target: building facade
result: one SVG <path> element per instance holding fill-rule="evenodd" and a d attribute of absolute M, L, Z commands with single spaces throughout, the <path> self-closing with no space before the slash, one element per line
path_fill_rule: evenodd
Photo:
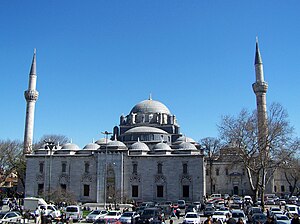
<path fill-rule="evenodd" d="M 71 192 L 78 201 L 104 203 L 111 202 L 116 200 L 122 202 L 129 200 L 142 201 L 174 201 L 180 199 L 184 199 L 188 201 L 199 201 L 205 195 L 204 156 L 197 142 L 180 134 L 180 128 L 175 117 L 164 104 L 150 98 L 134 106 L 127 116 L 120 116 L 120 125 L 113 128 L 113 133 L 106 132 L 106 137 L 95 142 L 88 144 L 82 149 L 73 143 L 50 147 L 46 145 L 44 148 L 35 150 L 30 154 L 26 155 L 27 160 L 26 183 L 26 196 L 33 196 L 44 195 L 58 189 Z"/>

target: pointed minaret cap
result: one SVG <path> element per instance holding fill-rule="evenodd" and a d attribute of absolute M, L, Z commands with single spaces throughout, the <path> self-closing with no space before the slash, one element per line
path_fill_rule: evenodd
<path fill-rule="evenodd" d="M 30 75 L 36 75 L 36 49 L 34 49 L 34 53 L 32 62 L 31 66 Z"/>
<path fill-rule="evenodd" d="M 255 65 L 258 64 L 262 64 L 262 61 L 260 53 L 258 41 L 258 37 L 256 37 L 256 46 L 255 61 Z"/>

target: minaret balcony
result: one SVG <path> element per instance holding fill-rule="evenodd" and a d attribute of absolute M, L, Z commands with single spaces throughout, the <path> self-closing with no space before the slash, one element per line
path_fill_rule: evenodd
<path fill-rule="evenodd" d="M 25 99 L 28 101 L 36 101 L 38 99 L 38 95 L 39 95 L 38 91 L 34 90 L 28 90 L 24 92 Z"/>
<path fill-rule="evenodd" d="M 266 93 L 268 88 L 268 84 L 265 82 L 255 82 L 254 84 L 253 82 L 252 88 L 253 86 L 253 91 L 256 93 Z"/>

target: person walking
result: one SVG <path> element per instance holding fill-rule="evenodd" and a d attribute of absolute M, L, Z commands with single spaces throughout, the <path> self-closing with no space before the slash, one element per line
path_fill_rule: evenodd
<path fill-rule="evenodd" d="M 291 224 L 300 224 L 300 221 L 299 216 L 296 212 L 291 220 Z"/>

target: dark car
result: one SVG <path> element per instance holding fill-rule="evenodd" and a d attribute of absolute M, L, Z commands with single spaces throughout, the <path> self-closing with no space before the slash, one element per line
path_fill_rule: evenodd
<path fill-rule="evenodd" d="M 206 207 L 208 208 L 205 208 L 203 212 L 204 216 L 212 216 L 214 214 L 215 210 L 215 209 L 211 207 Z"/>
<path fill-rule="evenodd" d="M 140 216 L 137 222 L 138 224 L 142 224 L 155 222 L 159 220 L 162 220 L 163 216 L 162 209 L 160 208 L 155 207 L 153 208 L 145 208 L 141 215 Z"/>
<path fill-rule="evenodd" d="M 261 223 L 265 223 L 267 220 L 267 216 L 265 214 L 261 213 L 254 213 L 251 217 L 251 223 L 256 224 Z"/>

